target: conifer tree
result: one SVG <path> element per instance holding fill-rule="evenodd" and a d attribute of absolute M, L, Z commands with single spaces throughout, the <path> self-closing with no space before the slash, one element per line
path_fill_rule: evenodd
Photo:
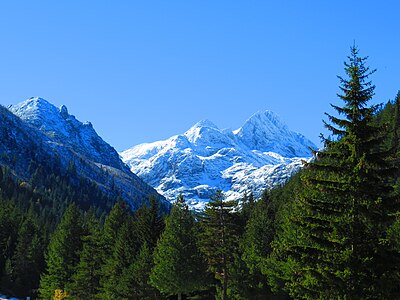
<path fill-rule="evenodd" d="M 153 265 L 153 250 L 163 227 L 163 221 L 160 215 L 156 199 L 150 199 L 150 206 L 145 205 L 136 212 L 134 218 L 127 212 L 122 203 L 115 205 L 105 222 L 104 231 L 105 245 L 106 253 L 110 253 L 105 258 L 102 269 L 101 288 L 98 297 L 102 299 L 156 299 L 160 296 L 157 290 L 150 285 L 149 280 L 150 271 Z M 143 298 L 147 291 L 152 291 L 149 295 Z"/>
<path fill-rule="evenodd" d="M 0 198 L 0 280 L 3 277 L 7 259 L 10 259 L 12 255 L 14 250 L 17 237 L 18 229 L 18 223 L 20 218 L 17 210 L 15 206 L 11 202 L 7 202 Z"/>
<path fill-rule="evenodd" d="M 215 196 L 211 197 L 200 219 L 201 225 L 203 231 L 200 238 L 200 246 L 207 259 L 209 271 L 215 275 L 215 278 L 221 282 L 222 294 L 221 296 L 223 300 L 228 299 L 227 290 L 228 292 L 229 270 L 229 266 L 233 261 L 234 253 L 238 243 L 237 230 L 235 223 L 235 217 L 233 210 L 237 205 L 236 201 L 224 201 L 224 196 L 222 191 L 217 191 Z"/>
<path fill-rule="evenodd" d="M 101 299 L 132 299 L 123 293 L 127 290 L 126 286 L 133 286 L 132 277 L 133 275 L 126 271 L 132 263 L 134 263 L 136 255 L 140 246 L 138 243 L 138 239 L 134 231 L 133 220 L 130 215 L 126 215 L 125 219 L 120 221 L 122 224 L 118 230 L 114 240 L 114 244 L 111 248 L 111 254 L 106 260 L 102 268 L 102 276 L 100 281 L 101 285 L 100 292 L 98 296 Z"/>
<path fill-rule="evenodd" d="M 144 205 L 135 213 L 135 229 L 141 244 L 147 243 L 147 246 L 153 251 L 162 232 L 165 226 L 163 218 L 161 214 L 159 204 L 155 197 L 150 197 L 150 206 Z"/>
<path fill-rule="evenodd" d="M 137 256 L 135 261 L 127 270 L 133 280 L 131 281 L 133 284 L 132 288 L 127 291 L 131 294 L 131 299 L 140 300 L 138 299 L 149 300 L 160 300 L 164 298 L 157 289 L 150 284 L 150 277 L 151 271 L 154 266 L 153 257 L 153 253 L 149 247 L 147 246 L 147 242 L 144 242 Z"/>
<path fill-rule="evenodd" d="M 392 124 L 393 124 L 393 128 L 392 141 L 391 141 L 397 157 L 399 157 L 400 147 L 400 91 L 398 91 L 393 106 L 394 104 L 394 114 Z M 395 174 L 398 176 L 400 174 Z"/>
<path fill-rule="evenodd" d="M 246 228 L 241 245 L 243 249 L 243 258 L 252 272 L 261 271 L 262 260 L 267 258 L 271 248 L 270 243 L 272 242 L 275 232 L 274 224 L 275 222 L 275 212 L 273 208 L 273 203 L 271 203 L 270 195 L 270 191 L 265 191 L 253 210 L 250 218 L 246 225 Z"/>
<path fill-rule="evenodd" d="M 261 273 L 266 260 L 271 251 L 271 243 L 273 240 L 275 233 L 275 212 L 273 207 L 274 203 L 271 203 L 270 192 L 266 190 L 259 201 L 254 206 L 251 212 L 250 218 L 246 224 L 245 231 L 240 243 L 240 259 L 237 259 L 239 265 L 245 263 L 245 265 L 241 267 L 246 270 L 246 278 L 241 280 L 237 280 L 239 284 L 247 281 L 246 286 L 237 288 L 238 292 L 242 293 L 247 292 L 246 297 L 254 299 L 264 298 L 270 291 L 266 276 Z"/>
<path fill-rule="evenodd" d="M 120 274 L 121 268 L 119 267 L 117 246 L 117 242 L 122 234 L 121 229 L 125 224 L 130 217 L 127 210 L 124 202 L 118 201 L 113 207 L 105 220 L 101 242 L 102 247 L 101 256 L 101 267 L 100 286 L 97 298 L 104 299 L 110 299 L 114 298 L 113 291 L 116 287 L 117 278 Z M 121 245 L 126 237 L 122 237 L 118 245 L 123 251 L 123 245 Z"/>
<path fill-rule="evenodd" d="M 388 235 L 388 230 L 394 222 L 395 215 L 399 208 L 399 198 L 393 191 L 390 175 L 396 170 L 391 162 L 392 149 L 383 149 L 382 144 L 386 132 L 383 127 L 372 125 L 372 120 L 379 106 L 368 104 L 374 94 L 374 87 L 368 78 L 373 72 L 365 64 L 366 58 L 359 58 L 358 49 L 354 46 L 345 67 L 347 78 L 339 77 L 341 84 L 339 98 L 344 102 L 343 106 L 332 105 L 340 117 L 327 114 L 329 122 L 325 122 L 326 128 L 332 132 L 333 138 L 323 138 L 325 148 L 312 163 L 308 164 L 307 169 L 302 175 L 302 191 L 296 199 L 290 220 L 276 244 L 278 256 L 287 262 L 281 265 L 281 269 L 292 270 L 286 276 L 286 287 L 294 298 L 304 299 L 394 299 L 399 297 L 396 290 L 396 283 L 399 279 L 399 253 L 391 244 Z"/>
<path fill-rule="evenodd" d="M 125 203 L 119 200 L 113 207 L 107 217 L 104 224 L 102 244 L 104 249 L 103 254 L 103 264 L 112 254 L 112 249 L 115 244 L 115 240 L 121 227 L 126 219 L 128 218 L 128 212 Z"/>
<path fill-rule="evenodd" d="M 102 258 L 103 254 L 102 242 L 101 237 L 102 233 L 99 222 L 93 211 L 89 211 L 86 216 L 84 222 L 84 233 L 82 237 L 82 244 L 83 242 L 82 250 L 79 254 L 79 262 L 72 277 L 72 282 L 67 288 L 71 299 L 94 299 L 99 290 Z"/>
<path fill-rule="evenodd" d="M 249 220 L 255 206 L 256 202 L 255 202 L 253 193 L 247 194 L 247 192 L 245 192 L 240 202 L 240 209 L 238 213 L 239 221 L 239 229 L 243 229 L 242 235 L 244 233 L 244 229 L 246 225 Z"/>
<path fill-rule="evenodd" d="M 82 241 L 81 239 L 83 232 L 81 216 L 75 204 L 70 204 L 64 214 L 63 217 L 56 230 L 51 237 L 46 255 L 46 271 L 41 277 L 39 291 L 41 299 L 52 299 L 55 290 L 59 289 L 64 291 L 66 286 L 71 283 L 72 276 L 79 261 L 79 254 L 82 248 Z"/>
<path fill-rule="evenodd" d="M 31 211 L 26 214 L 22 222 L 19 229 L 17 242 L 15 252 L 11 261 L 11 274 L 9 274 L 9 280 L 12 284 L 10 285 L 13 290 L 17 291 L 17 295 L 22 297 L 28 295 L 32 295 L 32 291 L 38 287 L 40 277 L 40 273 L 44 261 L 43 254 L 44 251 L 43 246 L 43 241 L 39 233 L 39 226 Z"/>
<path fill-rule="evenodd" d="M 154 260 L 154 267 L 152 270 L 150 278 L 152 284 L 163 293 L 169 295 L 178 295 L 178 299 L 182 300 L 182 294 L 189 294 L 200 289 L 205 286 L 206 270 L 206 266 L 205 261 L 198 248 L 197 243 L 195 225 L 195 221 L 182 195 L 180 195 L 173 206 L 170 214 L 166 219 L 166 227 L 159 240 L 155 249 Z"/>

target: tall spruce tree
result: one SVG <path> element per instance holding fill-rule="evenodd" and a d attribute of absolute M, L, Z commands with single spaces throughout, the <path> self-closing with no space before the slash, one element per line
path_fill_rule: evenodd
<path fill-rule="evenodd" d="M 266 295 L 271 295 L 266 276 L 262 274 L 262 269 L 265 261 L 271 250 L 271 246 L 270 246 L 275 234 L 275 217 L 274 204 L 271 200 L 270 196 L 270 192 L 266 190 L 259 201 L 254 206 L 250 214 L 250 218 L 246 224 L 244 233 L 240 243 L 240 259 L 239 263 L 245 264 L 247 280 L 237 280 L 239 288 L 237 293 L 241 294 L 245 297 L 253 299 L 265 299 Z"/>
<path fill-rule="evenodd" d="M 134 217 L 128 213 L 122 203 L 115 205 L 105 222 L 104 230 L 105 246 L 106 253 L 109 253 L 105 259 L 102 269 L 102 276 L 100 282 L 101 287 L 97 298 L 104 299 L 161 299 L 159 292 L 149 284 L 149 277 L 153 264 L 153 259 L 152 252 L 163 227 L 163 221 L 159 213 L 157 202 L 154 200 L 150 200 L 150 206 L 144 206 L 137 211 Z"/>
<path fill-rule="evenodd" d="M 14 204 L 9 201 L 5 201 L 0 195 L 0 280 L 3 279 L 3 275 L 9 275 L 5 274 L 4 270 L 6 266 L 6 262 L 10 259 L 14 251 L 17 240 L 18 232 L 18 223 L 20 219 L 18 210 Z"/>
<path fill-rule="evenodd" d="M 150 284 L 150 279 L 151 271 L 154 265 L 153 253 L 147 245 L 147 241 L 143 243 L 134 263 L 130 265 L 127 271 L 129 274 L 128 278 L 131 283 L 131 288 L 126 290 L 132 295 L 129 299 L 142 300 L 160 300 L 165 299 L 158 290 Z"/>
<path fill-rule="evenodd" d="M 82 244 L 83 242 L 82 250 L 79 254 L 79 262 L 73 275 L 71 284 L 67 287 L 67 291 L 69 291 L 69 298 L 74 299 L 94 299 L 99 291 L 102 259 L 104 250 L 101 238 L 102 232 L 99 222 L 92 209 L 85 215 L 84 226 L 84 233 L 82 236 Z"/>
<path fill-rule="evenodd" d="M 98 298 L 103 299 L 136 299 L 134 298 L 130 298 L 130 293 L 126 294 L 127 290 L 133 285 L 132 274 L 126 271 L 129 267 L 135 261 L 135 257 L 138 251 L 138 240 L 134 230 L 133 219 L 130 215 L 126 215 L 125 219 L 121 221 L 121 225 L 118 229 L 114 240 L 114 244 L 111 248 L 111 254 L 106 260 L 102 270 L 102 276 L 100 280 L 101 286 Z"/>
<path fill-rule="evenodd" d="M 160 206 L 155 197 L 150 197 L 149 202 L 150 206 L 144 205 L 135 212 L 135 229 L 141 244 L 147 243 L 147 245 L 150 249 L 152 253 L 162 232 L 165 226 L 163 217 L 161 214 Z"/>
<path fill-rule="evenodd" d="M 154 266 L 150 278 L 152 284 L 159 290 L 165 294 L 170 295 L 178 295 L 178 299 L 182 300 L 182 294 L 189 294 L 195 291 L 199 290 L 205 286 L 206 272 L 206 266 L 204 258 L 200 252 L 197 245 L 197 236 L 195 226 L 195 221 L 182 195 L 180 195 L 173 206 L 170 214 L 166 219 L 166 227 L 155 249 L 154 260 Z"/>
<path fill-rule="evenodd" d="M 332 132 L 332 138 L 323 138 L 325 149 L 317 155 L 315 161 L 307 165 L 307 169 L 302 175 L 302 191 L 296 198 L 291 217 L 276 244 L 278 256 L 286 259 L 286 267 L 290 274 L 286 276 L 286 287 L 293 297 L 301 299 L 391 299 L 400 298 L 395 284 L 399 279 L 399 253 L 391 243 L 388 237 L 388 230 L 392 225 L 399 208 L 399 198 L 393 189 L 390 175 L 395 171 L 392 159 L 393 149 L 385 149 L 382 144 L 386 132 L 385 127 L 372 125 L 372 120 L 379 106 L 368 104 L 374 94 L 374 87 L 368 79 L 373 72 L 365 64 L 366 58 L 359 57 L 357 48 L 353 46 L 345 66 L 346 78 L 339 77 L 341 84 L 339 98 L 344 102 L 343 106 L 331 105 L 338 113 L 338 117 L 327 114 L 329 122 L 325 122 L 325 127 Z"/>
<path fill-rule="evenodd" d="M 112 249 L 115 244 L 115 240 L 121 227 L 122 227 L 123 223 L 128 217 L 128 211 L 124 202 L 120 201 L 116 202 L 112 209 L 106 218 L 103 230 L 103 234 L 102 245 L 104 249 L 103 254 L 103 263 L 111 256 L 113 251 Z"/>
<path fill-rule="evenodd" d="M 38 221 L 30 210 L 23 219 L 20 226 L 15 252 L 11 261 L 11 273 L 9 279 L 12 290 L 16 291 L 18 296 L 23 297 L 27 295 L 32 296 L 34 291 L 39 286 L 40 273 L 44 263 L 43 253 L 45 249 L 43 247 L 43 240 L 40 234 Z"/>
<path fill-rule="evenodd" d="M 234 255 L 238 242 L 236 223 L 235 216 L 233 210 L 237 205 L 237 201 L 225 201 L 222 191 L 217 191 L 215 196 L 211 197 L 200 219 L 202 230 L 200 241 L 201 250 L 205 255 L 207 259 L 209 271 L 213 273 L 216 279 L 221 282 L 221 298 L 224 300 L 228 299 L 229 266 L 233 263 Z"/>
<path fill-rule="evenodd" d="M 97 298 L 102 299 L 111 299 L 114 297 L 114 293 L 113 289 L 116 289 L 117 276 L 119 276 L 122 271 L 120 267 L 118 251 L 115 250 L 118 246 L 123 252 L 124 245 L 119 245 L 126 241 L 126 237 L 119 238 L 122 234 L 121 229 L 130 217 L 125 203 L 119 200 L 113 207 L 108 216 L 106 217 L 103 230 L 103 234 L 101 242 L 102 247 L 101 258 L 101 271 L 99 292 Z"/>
<path fill-rule="evenodd" d="M 46 255 L 46 272 L 41 277 L 39 291 L 41 299 L 52 299 L 52 298 L 56 289 L 64 290 L 72 281 L 72 276 L 79 261 L 79 254 L 82 248 L 82 242 L 81 238 L 83 233 L 81 215 L 75 204 L 70 204 L 65 212 L 61 221 L 51 237 Z"/>

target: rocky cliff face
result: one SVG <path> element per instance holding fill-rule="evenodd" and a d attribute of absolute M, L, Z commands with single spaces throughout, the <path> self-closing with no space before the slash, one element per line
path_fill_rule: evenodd
<path fill-rule="evenodd" d="M 242 127 L 234 131 L 226 130 L 221 130 L 214 124 L 207 120 L 198 123 L 184 133 L 163 141 L 139 145 L 121 153 L 122 160 L 130 166 L 132 171 L 170 200 L 174 200 L 179 193 L 183 194 L 193 208 L 200 209 L 207 203 L 210 196 L 218 189 L 225 191 L 228 199 L 238 199 L 246 192 L 253 192 L 257 195 L 265 189 L 284 182 L 290 175 L 301 167 L 303 161 L 311 156 L 309 148 L 317 148 L 314 144 L 302 135 L 291 131 L 283 124 L 275 113 L 268 111 L 256 113 L 246 121 Z"/>
<path fill-rule="evenodd" d="M 116 150 L 99 137 L 90 122 L 83 123 L 77 120 L 74 116 L 69 114 L 67 109 L 64 105 L 59 108 L 57 108 L 42 98 L 32 98 L 13 106 L 8 107 L 10 111 L 23 120 L 38 129 L 54 142 L 61 144 L 72 149 L 89 159 L 98 163 L 120 169 L 124 169 L 125 165 L 122 163 Z"/>
<path fill-rule="evenodd" d="M 170 206 L 168 202 L 151 187 L 133 173 L 129 169 L 120 159 L 115 149 L 105 142 L 98 136 L 90 122 L 83 123 L 77 120 L 74 116 L 69 114 L 65 106 L 57 108 L 42 98 L 31 98 L 7 109 L 0 106 L 0 163 L 8 166 L 15 172 L 16 176 L 27 179 L 31 176 L 30 171 L 31 164 L 44 166 L 48 168 L 57 165 L 64 174 L 73 166 L 76 176 L 85 178 L 97 184 L 105 193 L 116 198 L 120 196 L 128 202 L 133 209 L 140 207 L 152 195 L 158 198 L 164 207 Z"/>

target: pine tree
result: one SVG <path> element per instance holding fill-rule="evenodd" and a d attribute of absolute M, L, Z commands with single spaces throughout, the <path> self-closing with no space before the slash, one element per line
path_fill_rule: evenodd
<path fill-rule="evenodd" d="M 131 282 L 134 285 L 131 285 L 131 289 L 127 290 L 132 297 L 128 299 L 143 300 L 160 300 L 164 298 L 157 289 L 153 287 L 150 283 L 150 277 L 151 271 L 154 266 L 154 262 L 153 254 L 151 250 L 147 245 L 147 241 L 143 243 L 134 263 L 130 265 L 127 271 L 130 275 Z"/>
<path fill-rule="evenodd" d="M 100 286 L 97 298 L 104 299 L 113 299 L 114 295 L 112 290 L 116 287 L 116 278 L 121 270 L 118 266 L 119 266 L 117 254 L 118 253 L 115 249 L 117 245 L 118 237 L 122 235 L 121 229 L 127 221 L 130 217 L 127 210 L 125 203 L 119 200 L 113 207 L 108 216 L 106 217 L 103 230 L 103 236 L 101 242 L 102 249 L 101 256 Z M 122 243 L 123 241 L 118 242 Z"/>
<path fill-rule="evenodd" d="M 157 299 L 159 293 L 149 283 L 149 277 L 153 262 L 152 253 L 163 227 L 163 221 L 159 213 L 157 201 L 154 199 L 150 201 L 150 206 L 144 206 L 137 211 L 134 217 L 127 213 L 123 204 L 117 204 L 106 219 L 104 228 L 105 244 L 106 253 L 109 253 L 105 259 L 102 269 L 101 288 L 98 297 L 102 299 L 142 299 L 137 295 L 145 295 L 145 291 L 152 291 L 149 299 Z"/>
<path fill-rule="evenodd" d="M 326 128 L 332 132 L 333 138 L 324 138 L 325 148 L 302 174 L 302 191 L 296 199 L 290 219 L 276 244 L 279 256 L 286 259 L 286 266 L 282 263 L 281 268 L 291 269 L 290 274 L 286 276 L 286 287 L 293 297 L 301 299 L 387 299 L 399 298 L 395 288 L 399 278 L 399 252 L 391 245 L 387 232 L 393 223 L 399 207 L 399 198 L 393 191 L 390 176 L 395 170 L 391 161 L 393 151 L 382 147 L 385 135 L 385 128 L 371 125 L 379 105 L 367 106 L 374 93 L 374 87 L 368 79 L 373 72 L 365 64 L 366 58 L 359 58 L 358 49 L 354 46 L 345 65 L 346 79 L 340 77 L 342 94 L 337 95 L 344 103 L 343 107 L 332 105 L 342 118 L 327 114 L 330 122 L 325 122 Z"/>
<path fill-rule="evenodd" d="M 163 218 L 161 214 L 159 204 L 155 197 L 150 197 L 150 206 L 144 205 L 135 213 L 135 226 L 138 237 L 142 245 L 146 242 L 148 247 L 153 251 L 162 232 L 165 226 Z"/>
<path fill-rule="evenodd" d="M 41 277 L 39 291 L 41 299 L 52 299 L 55 290 L 59 289 L 62 290 L 71 283 L 72 276 L 79 261 L 79 254 L 82 248 L 82 241 L 81 239 L 83 232 L 81 217 L 80 213 L 75 204 L 70 204 L 64 214 L 63 217 L 56 230 L 51 237 L 46 255 L 46 272 Z"/>
<path fill-rule="evenodd" d="M 10 202 L 0 199 L 0 279 L 2 279 L 3 275 L 7 275 L 4 271 L 6 265 L 6 261 L 11 259 L 11 257 L 14 251 L 18 233 L 18 225 L 20 218 L 18 211 L 14 205 Z"/>
<path fill-rule="evenodd" d="M 255 206 L 254 196 L 252 192 L 249 195 L 245 192 L 240 202 L 240 209 L 238 213 L 239 221 L 241 222 L 238 224 L 241 230 L 242 228 L 244 233 L 244 228 L 249 220 Z"/>
<path fill-rule="evenodd" d="M 114 244 L 111 248 L 111 254 L 106 260 L 102 268 L 102 276 L 100 281 L 101 285 L 100 292 L 98 296 L 101 299 L 133 299 L 124 293 L 128 288 L 125 287 L 133 286 L 132 274 L 126 271 L 130 265 L 134 263 L 139 247 L 138 239 L 134 229 L 133 218 L 127 214 L 125 219 L 119 221 L 122 223 L 114 239 Z"/>
<path fill-rule="evenodd" d="M 237 231 L 235 224 L 235 217 L 233 210 L 237 204 L 236 201 L 224 201 L 224 196 L 222 191 L 217 191 L 215 196 L 211 197 L 200 219 L 203 232 L 202 231 L 200 242 L 202 251 L 205 255 L 207 259 L 209 271 L 213 273 L 216 279 L 220 281 L 222 286 L 222 294 L 221 296 L 223 300 L 228 299 L 227 290 L 228 292 L 229 270 L 229 266 L 233 261 L 233 255 L 238 242 Z"/>
<path fill-rule="evenodd" d="M 39 233 L 39 226 L 31 211 L 27 213 L 22 222 L 19 229 L 17 242 L 15 252 L 11 261 L 11 272 L 9 280 L 12 284 L 10 285 L 12 289 L 17 292 L 17 295 L 22 297 L 28 295 L 32 295 L 33 290 L 36 289 L 39 283 L 40 273 L 44 261 L 43 254 L 44 251 L 42 238 Z"/>
<path fill-rule="evenodd" d="M 116 238 L 121 227 L 125 220 L 128 216 L 128 212 L 125 203 L 119 200 L 114 206 L 106 218 L 104 225 L 103 239 L 102 243 L 104 248 L 104 261 L 112 254 L 112 248 L 115 243 L 115 238 Z"/>
<path fill-rule="evenodd" d="M 169 295 L 178 295 L 178 299 L 182 300 L 182 294 L 189 294 L 200 289 L 205 286 L 206 271 L 206 267 L 204 259 L 198 248 L 197 243 L 195 225 L 195 221 L 182 195 L 180 195 L 173 206 L 170 214 L 166 220 L 166 227 L 155 249 L 154 260 L 154 267 L 152 270 L 150 278 L 152 284 L 163 293 Z"/>
<path fill-rule="evenodd" d="M 82 237 L 82 244 L 83 242 L 82 250 L 79 254 L 79 262 L 72 277 L 72 282 L 67 288 L 71 299 L 94 299 L 98 292 L 100 284 L 101 266 L 103 254 L 102 241 L 101 239 L 102 233 L 99 222 L 93 211 L 89 211 L 86 216 L 84 222 L 84 233 Z"/>
<path fill-rule="evenodd" d="M 242 266 L 242 272 L 246 271 L 244 275 L 245 279 L 237 280 L 239 288 L 236 288 L 241 295 L 254 299 L 264 298 L 270 291 L 267 281 L 267 277 L 261 273 L 266 260 L 271 251 L 271 243 L 275 235 L 275 211 L 271 200 L 269 191 L 265 191 L 260 199 L 255 205 L 251 212 L 250 218 L 245 227 L 245 231 L 240 243 L 240 258 L 237 258 L 237 264 Z"/>

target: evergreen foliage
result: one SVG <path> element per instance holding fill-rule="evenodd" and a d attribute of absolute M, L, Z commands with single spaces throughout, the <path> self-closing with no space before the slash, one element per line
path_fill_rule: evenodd
<path fill-rule="evenodd" d="M 56 230 L 51 237 L 46 255 L 46 272 L 41 276 L 39 292 L 42 299 L 52 299 L 55 290 L 59 289 L 64 290 L 72 281 L 72 277 L 74 273 L 75 269 L 79 262 L 79 254 L 82 249 L 82 241 L 83 229 L 81 215 L 75 204 L 71 204 L 67 209 L 61 221 Z"/>
<path fill-rule="evenodd" d="M 149 247 L 148 248 L 147 242 L 144 242 L 135 261 L 128 270 L 129 273 L 133 279 L 133 288 L 129 290 L 132 294 L 132 299 L 141 300 L 139 299 L 150 300 L 159 300 L 165 298 L 161 295 L 160 291 L 151 285 L 150 280 L 151 271 L 154 266 L 153 257 L 153 253 Z"/>
<path fill-rule="evenodd" d="M 141 244 L 147 243 L 147 246 L 153 251 L 162 232 L 165 226 L 163 217 L 160 209 L 159 204 L 154 197 L 150 197 L 150 206 L 144 205 L 135 213 L 135 229 L 138 235 Z"/>
<path fill-rule="evenodd" d="M 150 248 L 148 243 L 154 245 L 157 241 L 163 227 L 163 221 L 158 208 L 157 202 L 154 199 L 149 201 L 151 206 L 143 206 L 132 216 L 128 211 L 123 203 L 117 203 L 112 210 L 106 219 L 104 227 L 104 263 L 102 269 L 102 276 L 100 280 L 101 286 L 98 296 L 101 299 L 161 299 L 159 292 L 149 284 L 149 279 L 150 273 L 153 266 L 153 248 Z"/>
<path fill-rule="evenodd" d="M 384 126 L 373 126 L 372 121 L 378 109 L 377 105 L 367 106 L 373 95 L 374 87 L 367 78 L 374 72 L 364 65 L 366 58 L 359 58 L 357 47 L 352 47 L 349 62 L 345 62 L 346 79 L 340 77 L 342 94 L 338 95 L 344 103 L 343 107 L 332 105 L 342 118 L 328 115 L 330 123 L 325 122 L 325 126 L 332 132 L 334 138 L 324 138 L 325 148 L 314 162 L 308 164 L 307 169 L 302 175 L 302 192 L 297 195 L 290 219 L 279 240 L 277 250 L 286 252 L 286 266 L 281 265 L 281 269 L 290 269 L 290 274 L 286 278 L 286 288 L 294 298 L 305 299 L 356 299 L 360 297 L 367 299 L 392 299 L 398 297 L 395 284 L 398 280 L 399 270 L 398 251 L 391 245 L 387 235 L 388 230 L 394 222 L 399 202 L 398 195 L 394 193 L 390 177 L 395 171 L 392 159 L 393 149 L 384 149 L 383 143 L 386 132 Z"/>
<path fill-rule="evenodd" d="M 83 225 L 84 232 L 81 238 L 82 242 L 82 249 L 79 255 L 79 262 L 72 277 L 72 281 L 66 290 L 71 292 L 69 296 L 72 299 L 94 299 L 99 292 L 101 272 L 102 256 L 104 250 L 102 242 L 102 232 L 99 221 L 92 210 L 85 217 Z"/>
<path fill-rule="evenodd" d="M 115 236 L 112 241 L 115 243 L 111 247 L 110 256 L 107 257 L 102 269 L 101 288 L 101 292 L 98 296 L 102 299 L 127 299 L 127 295 L 122 293 L 127 289 L 126 286 L 132 284 L 126 277 L 126 275 L 132 275 L 126 272 L 126 270 L 135 260 L 135 256 L 138 250 L 137 242 L 137 238 L 134 230 L 132 217 L 127 214 L 125 219 L 119 220 L 121 224 L 117 231 Z M 110 224 L 114 222 L 108 222 L 107 218 L 106 223 Z M 117 215 L 110 215 L 111 217 L 115 217 Z M 119 209 L 114 210 L 118 213 Z"/>
<path fill-rule="evenodd" d="M 270 245 L 273 240 L 275 233 L 275 212 L 272 207 L 273 203 L 271 200 L 269 191 L 265 191 L 260 199 L 252 210 L 250 218 L 246 224 L 245 231 L 240 243 L 241 255 L 240 259 L 236 259 L 240 263 L 242 260 L 247 270 L 247 280 L 241 280 L 242 286 L 245 281 L 247 286 L 239 288 L 238 292 L 242 293 L 243 298 L 261 299 L 267 295 L 271 295 L 266 276 L 262 274 L 262 269 L 266 259 L 272 250 Z"/>
<path fill-rule="evenodd" d="M 4 277 L 4 270 L 6 265 L 6 261 L 11 259 L 13 253 L 15 248 L 17 234 L 18 230 L 18 226 L 19 214 L 18 210 L 12 202 L 1 200 L 0 205 L 0 277 Z"/>
<path fill-rule="evenodd" d="M 186 204 L 183 196 L 179 196 L 166 220 L 166 227 L 155 249 L 154 260 L 154 266 L 150 278 L 152 284 L 159 290 L 165 294 L 170 295 L 178 295 L 178 299 L 181 299 L 182 294 L 189 294 L 205 287 L 206 269 L 205 261 L 197 246 L 197 233 L 195 221 Z"/>
<path fill-rule="evenodd" d="M 201 249 L 207 259 L 209 271 L 213 273 L 216 279 L 221 282 L 221 296 L 223 300 L 228 299 L 228 283 L 230 278 L 229 269 L 230 264 L 233 262 L 235 250 L 238 244 L 237 229 L 235 222 L 235 217 L 233 210 L 237 205 L 237 201 L 224 201 L 224 196 L 222 191 L 217 191 L 215 196 L 211 197 L 200 219 L 202 230 L 200 241 Z"/>
<path fill-rule="evenodd" d="M 114 205 L 109 214 L 105 220 L 103 232 L 102 245 L 104 249 L 103 254 L 103 261 L 105 262 L 112 254 L 115 243 L 116 238 L 122 226 L 129 216 L 125 203 L 119 201 Z"/>
<path fill-rule="evenodd" d="M 42 237 L 40 234 L 39 223 L 31 211 L 24 217 L 23 217 L 19 227 L 18 236 L 14 254 L 11 260 L 11 271 L 7 279 L 11 284 L 11 288 L 16 291 L 16 295 L 22 297 L 26 295 L 31 295 L 33 290 L 37 288 L 37 282 L 40 276 L 40 272 L 43 268 L 44 260 L 43 256 L 44 250 Z"/>

